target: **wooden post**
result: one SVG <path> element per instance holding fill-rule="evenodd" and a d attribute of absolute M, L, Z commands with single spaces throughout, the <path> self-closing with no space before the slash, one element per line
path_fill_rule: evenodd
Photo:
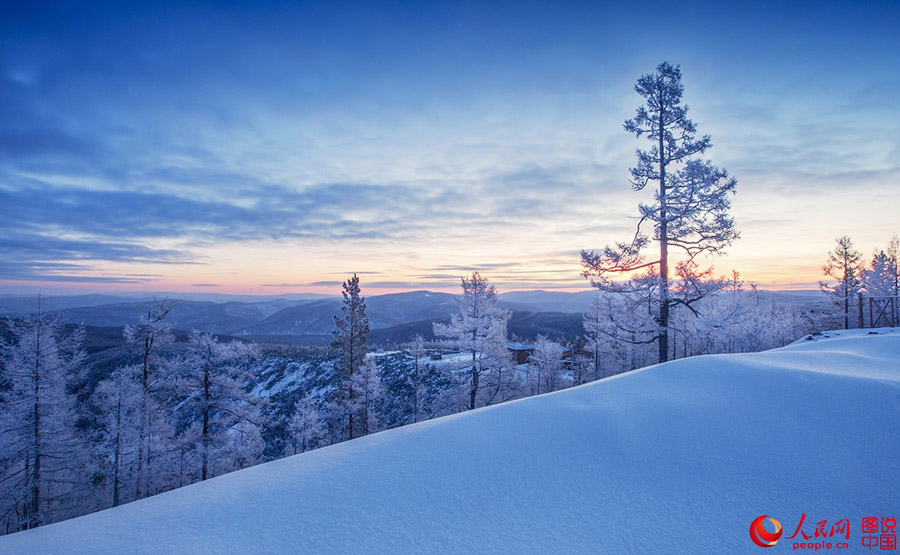
<path fill-rule="evenodd" d="M 859 324 L 859 328 L 864 328 L 864 320 L 863 297 L 863 293 L 859 292 L 858 295 L 858 310 Z"/>

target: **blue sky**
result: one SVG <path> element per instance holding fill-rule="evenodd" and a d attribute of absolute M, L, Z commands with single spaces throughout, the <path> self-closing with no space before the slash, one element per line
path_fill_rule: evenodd
<path fill-rule="evenodd" d="M 621 130 L 640 102 L 632 84 L 663 60 L 682 65 L 689 114 L 715 145 L 706 155 L 739 179 L 733 212 L 742 237 L 715 266 L 772 287 L 810 287 L 819 279 L 825 254 L 839 235 L 850 234 L 867 255 L 898 229 L 900 145 L 900 73 L 900 6 L 896 2 L 736 3 L 430 3 L 155 3 L 148 5 L 43 2 L 38 6 L 4 4 L 0 12 L 0 287 L 3 291 L 122 290 L 249 292 L 330 291 L 351 272 L 360 272 L 366 285 L 383 290 L 456 288 L 461 274 L 478 268 L 503 288 L 584 288 L 577 252 L 631 236 L 637 202 L 648 200 L 628 185 L 628 169 L 641 142 Z"/>

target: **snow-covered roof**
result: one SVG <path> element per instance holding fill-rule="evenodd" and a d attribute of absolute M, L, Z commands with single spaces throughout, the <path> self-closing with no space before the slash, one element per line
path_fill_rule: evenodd
<path fill-rule="evenodd" d="M 536 345 L 532 343 L 516 342 L 509 342 L 508 340 L 507 345 L 508 349 L 517 351 L 526 350 L 534 350 Z"/>

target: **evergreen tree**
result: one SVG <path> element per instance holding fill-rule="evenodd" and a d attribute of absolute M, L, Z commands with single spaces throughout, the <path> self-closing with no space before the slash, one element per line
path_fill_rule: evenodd
<path fill-rule="evenodd" d="M 849 328 L 850 299 L 862 289 L 862 253 L 855 248 L 850 237 L 846 235 L 836 239 L 837 245 L 834 250 L 827 253 L 827 259 L 822 268 L 825 275 L 839 281 L 833 286 L 824 281 L 820 281 L 820 289 L 831 297 L 837 305 L 843 304 L 844 330 Z"/>
<path fill-rule="evenodd" d="M 343 303 L 341 309 L 341 315 L 333 317 L 336 328 L 333 332 L 334 339 L 332 345 L 340 354 L 335 366 L 339 383 L 338 401 L 344 406 L 347 422 L 348 438 L 353 439 L 361 423 L 354 421 L 354 409 L 357 405 L 354 379 L 354 375 L 364 363 L 365 356 L 367 352 L 367 336 L 370 330 L 365 301 L 362 296 L 358 277 L 355 273 L 352 278 L 344 282 L 342 288 Z"/>
<path fill-rule="evenodd" d="M 728 213 L 730 206 L 729 195 L 734 193 L 737 181 L 709 162 L 691 157 L 705 152 L 712 144 L 709 135 L 696 138 L 696 126 L 687 116 L 688 107 L 680 105 L 683 92 L 680 69 L 663 61 L 655 73 L 643 75 L 635 86 L 636 92 L 645 99 L 645 105 L 638 108 L 635 118 L 625 121 L 625 130 L 639 137 L 646 135 L 652 144 L 650 151 L 637 150 L 638 163 L 631 171 L 633 190 L 640 191 L 652 182 L 657 184 L 653 204 L 639 204 L 640 221 L 631 243 L 620 243 L 605 247 L 601 253 L 582 251 L 583 275 L 597 288 L 607 291 L 641 294 L 655 306 L 650 340 L 657 342 L 659 363 L 668 360 L 670 309 L 680 305 L 688 307 L 710 292 L 708 288 L 685 289 L 686 295 L 671 295 L 670 247 L 679 249 L 683 257 L 675 271 L 689 282 L 695 282 L 707 274 L 698 270 L 694 260 L 701 254 L 716 255 L 738 237 Z M 653 225 L 652 241 L 658 243 L 660 258 L 647 261 L 642 251 L 652 240 L 641 230 L 645 222 Z M 640 271 L 645 272 L 623 282 L 613 279 L 622 275 L 631 276 Z"/>

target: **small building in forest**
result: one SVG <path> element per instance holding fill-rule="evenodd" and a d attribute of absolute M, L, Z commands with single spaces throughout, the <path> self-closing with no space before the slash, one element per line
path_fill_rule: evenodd
<path fill-rule="evenodd" d="M 513 355 L 517 364 L 524 364 L 528 362 L 535 349 L 534 343 L 528 343 L 507 341 L 507 350 Z"/>

